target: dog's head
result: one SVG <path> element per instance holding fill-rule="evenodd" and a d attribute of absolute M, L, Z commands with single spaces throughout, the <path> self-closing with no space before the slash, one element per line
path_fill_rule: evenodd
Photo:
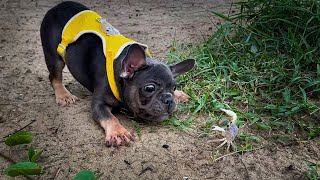
<path fill-rule="evenodd" d="M 191 70 L 195 64 L 195 60 L 189 59 L 183 61 L 177 64 L 171 65 L 167 65 L 163 63 L 147 57 L 144 50 L 140 45 L 135 44 L 130 46 L 127 54 L 122 63 L 120 75 L 123 80 L 122 87 L 123 101 L 127 108 L 133 112 L 137 116 L 143 119 L 155 121 L 161 121 L 165 119 L 174 112 L 176 105 L 174 98 L 174 92 L 176 85 L 176 77 L 181 74 Z"/>

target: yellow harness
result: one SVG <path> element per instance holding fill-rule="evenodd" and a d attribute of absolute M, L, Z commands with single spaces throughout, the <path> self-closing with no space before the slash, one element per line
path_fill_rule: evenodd
<path fill-rule="evenodd" d="M 114 74 L 114 70 L 113 65 L 114 61 L 128 45 L 134 44 L 138 44 L 145 48 L 145 51 L 148 56 L 151 57 L 146 45 L 136 42 L 130 39 L 125 37 L 119 33 L 119 31 L 114 28 L 104 19 L 102 19 L 100 15 L 95 12 L 89 10 L 85 10 L 80 12 L 72 17 L 67 23 L 64 28 L 62 32 L 62 38 L 61 42 L 57 48 L 57 52 L 66 63 L 65 55 L 67 46 L 72 43 L 76 41 L 80 36 L 86 33 L 93 33 L 100 37 L 102 41 L 103 45 L 103 52 L 106 58 L 106 71 L 109 84 L 113 94 L 117 99 L 117 100 L 121 101 L 120 95 L 115 81 Z"/>

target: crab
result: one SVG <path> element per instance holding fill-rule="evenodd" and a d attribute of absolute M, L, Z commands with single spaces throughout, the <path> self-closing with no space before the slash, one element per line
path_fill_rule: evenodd
<path fill-rule="evenodd" d="M 221 127 L 217 126 L 213 126 L 213 131 L 218 131 L 222 132 L 222 136 L 224 136 L 223 138 L 219 139 L 212 140 L 209 142 L 223 142 L 215 149 L 218 149 L 227 144 L 227 152 L 229 151 L 230 145 L 234 151 L 236 148 L 233 142 L 235 138 L 238 134 L 239 129 L 236 124 L 237 118 L 237 117 L 236 113 L 230 110 L 222 109 L 220 110 L 224 112 L 231 117 L 231 123 L 230 123 L 228 128 L 225 129 Z"/>

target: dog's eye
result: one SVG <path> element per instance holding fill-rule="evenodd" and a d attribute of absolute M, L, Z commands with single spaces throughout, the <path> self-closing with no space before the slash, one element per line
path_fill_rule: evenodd
<path fill-rule="evenodd" d="M 176 86 L 174 86 L 173 91 L 177 90 L 176 89 Z"/>
<path fill-rule="evenodd" d="M 153 85 L 146 85 L 144 89 L 145 89 L 145 91 L 150 93 L 154 91 L 155 91 L 155 86 Z"/>

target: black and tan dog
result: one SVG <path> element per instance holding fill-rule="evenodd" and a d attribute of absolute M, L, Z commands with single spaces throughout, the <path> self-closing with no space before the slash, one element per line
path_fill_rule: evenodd
<path fill-rule="evenodd" d="M 143 119 L 154 121 L 160 121 L 165 119 L 172 114 L 176 106 L 175 99 L 175 90 L 176 83 L 175 78 L 180 74 L 192 69 L 196 62 L 191 59 L 186 60 L 174 65 L 166 65 L 151 58 L 147 46 L 124 37 L 104 19 L 97 14 L 81 4 L 73 2 L 64 2 L 49 10 L 42 21 L 41 28 L 41 38 L 46 64 L 49 71 L 49 78 L 55 92 L 56 102 L 60 105 L 64 106 L 75 102 L 78 99 L 68 91 L 63 84 L 62 79 L 62 70 L 66 64 L 76 80 L 93 93 L 92 102 L 92 107 L 93 119 L 99 123 L 104 129 L 106 134 L 106 146 L 113 146 L 126 145 L 133 139 L 131 134 L 120 124 L 118 120 L 111 112 L 112 108 L 116 108 L 122 105 L 131 111 L 137 116 Z M 181 92 L 176 95 L 185 96 L 185 94 Z"/>

